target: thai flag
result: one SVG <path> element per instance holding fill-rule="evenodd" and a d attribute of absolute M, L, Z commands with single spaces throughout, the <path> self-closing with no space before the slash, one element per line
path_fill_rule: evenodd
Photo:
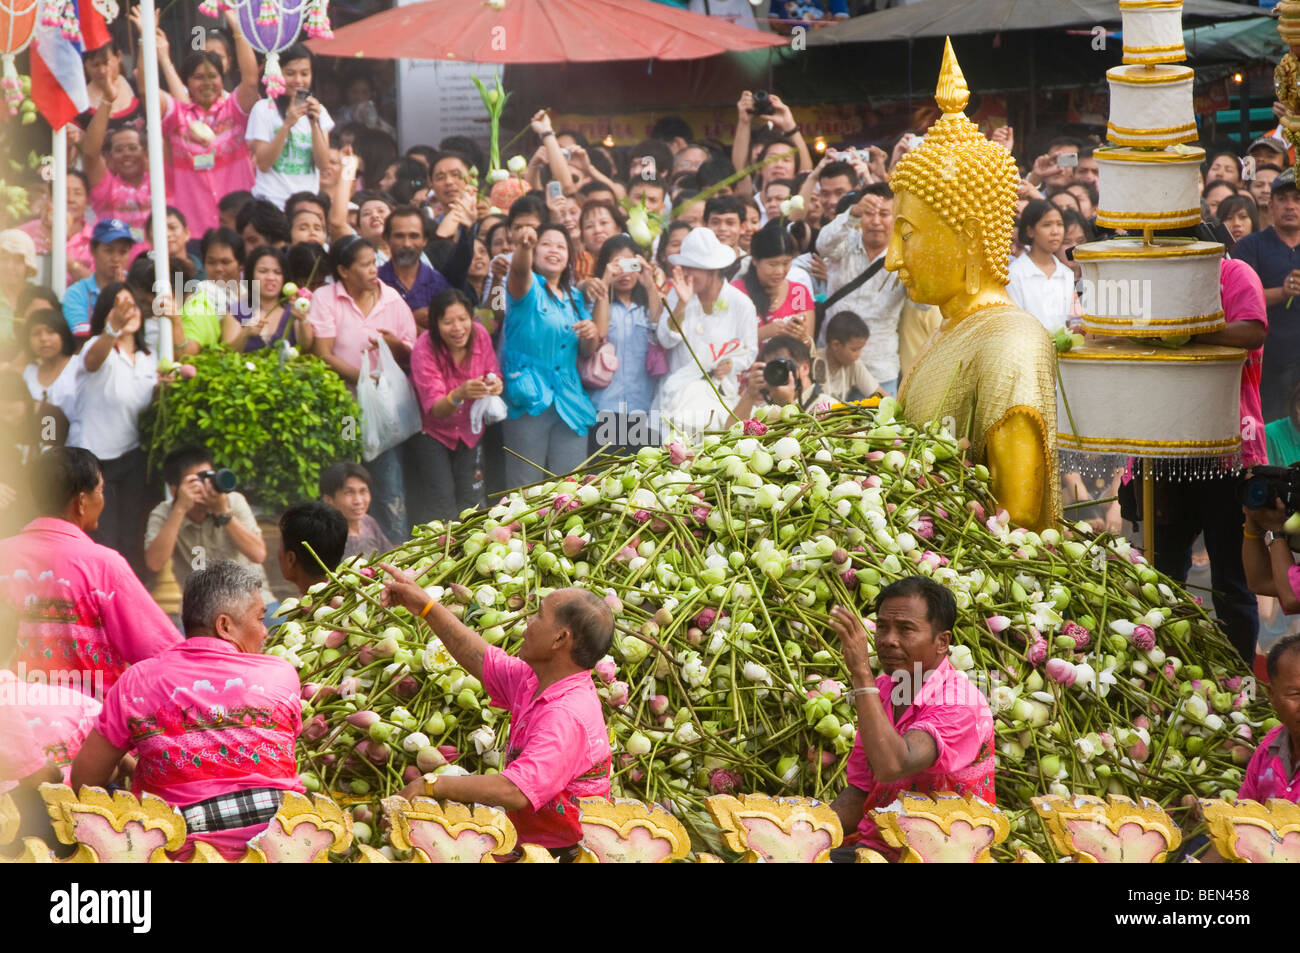
<path fill-rule="evenodd" d="M 101 47 L 110 40 L 107 22 L 91 0 L 66 0 L 61 6 L 61 17 L 50 17 L 50 21 L 58 19 L 59 23 L 47 22 L 46 18 L 37 26 L 32 46 L 32 97 L 39 111 L 54 130 L 60 129 L 90 107 L 82 64 L 82 53 Z M 53 9 L 58 0 L 52 0 L 49 5 Z"/>

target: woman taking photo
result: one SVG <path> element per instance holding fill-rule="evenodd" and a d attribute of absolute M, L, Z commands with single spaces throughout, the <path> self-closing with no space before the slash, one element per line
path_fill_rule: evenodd
<path fill-rule="evenodd" d="M 1060 211 L 1047 200 L 1037 199 L 1029 202 L 1020 216 L 1018 238 L 1026 253 L 1010 262 L 1007 293 L 1019 307 L 1036 317 L 1051 334 L 1064 328 L 1068 320 L 1079 313 L 1072 271 L 1056 256 L 1064 241 L 1064 223 Z"/>
<path fill-rule="evenodd" d="M 102 290 L 91 317 L 91 337 L 78 358 L 84 369 L 67 445 L 89 449 L 101 462 L 104 484 L 104 509 L 93 539 L 122 553 L 139 577 L 144 573 L 144 533 L 152 500 L 147 470 L 147 457 L 141 446 L 138 417 L 150 405 L 160 382 L 171 382 L 171 375 L 159 378 L 157 357 L 146 348 L 142 311 L 127 283 L 114 282 Z"/>
<path fill-rule="evenodd" d="M 513 488 L 532 483 L 548 475 L 569 473 L 587 458 L 588 431 L 596 421 L 596 412 L 579 379 L 578 361 L 593 354 L 608 334 L 609 306 L 603 281 L 591 278 L 584 289 L 595 303 L 594 311 L 573 285 L 572 248 L 564 226 L 552 223 L 538 227 L 522 226 L 515 235 L 515 247 L 507 278 L 506 317 L 502 338 L 503 372 L 509 417 L 503 424 L 507 486 Z"/>
<path fill-rule="evenodd" d="M 423 431 L 410 441 L 408 453 L 408 509 L 413 523 L 455 519 L 463 510 L 480 507 L 486 500 L 483 478 L 482 430 L 474 432 L 471 414 L 476 400 L 501 393 L 504 386 L 488 330 L 473 320 L 473 302 L 460 289 L 447 289 L 437 294 L 429 304 L 430 328 L 420 334 L 411 353 L 411 375 L 422 411 Z"/>
<path fill-rule="evenodd" d="M 354 393 L 361 374 L 379 372 L 377 342 L 382 338 L 399 364 L 407 366 L 418 331 L 410 308 L 393 288 L 379 281 L 374 247 L 367 239 L 346 235 L 332 246 L 329 259 L 335 281 L 316 290 L 310 302 L 309 321 L 314 338 L 314 353 L 336 371 Z M 405 444 L 400 444 L 365 462 L 372 478 L 376 520 L 389 540 L 403 541 L 409 538 L 404 496 L 403 465 Z"/>
<path fill-rule="evenodd" d="M 742 278 L 732 281 L 732 286 L 745 293 L 753 303 L 758 316 L 759 324 L 757 341 L 760 345 L 771 337 L 785 333 L 810 343 L 815 303 L 811 288 L 788 277 L 797 250 L 794 240 L 779 220 L 769 223 L 755 233 L 751 243 L 751 265 Z"/>
<path fill-rule="evenodd" d="M 249 114 L 245 138 L 253 157 L 257 172 L 252 191 L 254 198 L 266 199 L 282 209 L 290 196 L 299 191 L 319 192 L 319 170 L 329 163 L 329 133 L 335 124 L 324 106 L 311 92 L 313 77 L 312 56 L 304 45 L 296 43 L 279 55 L 286 90 L 279 96 L 261 100 L 254 105 Z"/>
<path fill-rule="evenodd" d="M 233 31 L 241 84 L 229 94 L 224 88 L 221 59 L 214 53 L 203 50 L 189 53 L 181 62 L 179 77 L 189 95 L 188 103 L 161 91 L 162 132 L 170 152 L 166 180 L 168 202 L 180 210 L 193 234 L 200 235 L 221 223 L 217 202 L 228 193 L 252 189 L 254 181 L 253 168 L 244 139 L 250 111 L 259 99 L 259 79 L 256 55 L 237 28 Z M 165 70 L 171 65 L 164 46 L 158 48 L 159 63 Z"/>
<path fill-rule="evenodd" d="M 647 373 L 646 359 L 662 310 L 662 299 L 654 282 L 653 269 L 633 240 L 625 235 L 616 235 L 606 241 L 596 261 L 596 271 L 609 291 L 608 339 L 614 346 L 619 364 L 609 385 L 589 393 L 601 424 L 592 430 L 588 448 L 590 454 L 617 448 L 630 453 L 646 445 L 659 445 L 658 432 L 650 430 L 649 415 L 654 403 L 657 381 Z"/>

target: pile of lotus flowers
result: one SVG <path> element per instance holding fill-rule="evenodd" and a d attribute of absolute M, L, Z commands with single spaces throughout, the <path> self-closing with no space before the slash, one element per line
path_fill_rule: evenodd
<path fill-rule="evenodd" d="M 698 833 L 704 831 L 702 799 L 713 793 L 803 794 L 830 801 L 842 788 L 857 717 L 845 697 L 849 681 L 827 613 L 837 603 L 857 609 L 871 630 L 872 603 L 883 586 L 906 575 L 926 575 L 951 589 L 959 610 L 949 659 L 981 688 L 995 714 L 997 805 L 1010 814 L 1014 830 L 1004 849 L 1052 850 L 1028 814 L 1032 795 L 1062 792 L 1151 796 L 1187 825 L 1195 799 L 1236 791 L 1253 746 L 1275 722 L 1236 654 L 1197 601 L 1149 566 L 1125 540 L 1064 526 L 1037 533 L 1011 527 L 990 496 L 987 470 L 965 460 L 960 444 L 936 425 L 918 428 L 897 418 L 895 402 L 886 398 L 875 413 L 851 406 L 815 417 L 777 409 L 689 445 L 648 448 L 597 473 L 560 478 L 510 494 L 489 510 L 446 525 L 431 523 L 382 559 L 414 572 L 423 587 L 492 643 L 511 649 L 543 595 L 576 584 L 601 593 L 615 612 L 615 644 L 593 673 L 614 741 L 613 792 L 667 805 Z M 422 623 L 379 604 L 383 573 L 359 558 L 296 603 L 287 602 L 270 650 L 291 660 L 305 683 L 300 765 L 306 786 L 365 798 L 389 794 L 423 772 L 495 771 L 500 768 L 508 720 Z"/>

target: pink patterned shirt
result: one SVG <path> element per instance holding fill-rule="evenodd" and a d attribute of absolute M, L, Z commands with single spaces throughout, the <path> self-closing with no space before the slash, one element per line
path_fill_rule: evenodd
<path fill-rule="evenodd" d="M 447 418 L 435 418 L 431 412 L 433 405 L 465 381 L 480 378 L 490 371 L 501 379 L 501 372 L 492 344 L 491 337 L 484 325 L 474 322 L 472 326 L 472 352 L 463 366 L 452 366 L 450 359 L 435 355 L 430 344 L 430 330 L 421 333 L 412 350 L 410 375 L 418 396 L 422 414 L 424 432 L 453 451 L 459 443 L 472 448 L 480 441 L 483 432 L 475 434 L 471 427 L 471 411 L 474 401 L 468 399 Z"/>
<path fill-rule="evenodd" d="M 574 673 L 537 694 L 538 682 L 531 666 L 490 645 L 484 656 L 483 683 L 494 706 L 508 710 L 511 716 L 508 745 L 502 772 L 527 798 L 532 808 L 508 814 L 518 833 L 518 841 L 548 847 L 569 847 L 582 839 L 576 798 L 591 796 L 609 797 L 610 745 L 601 705 L 589 671 Z"/>
<path fill-rule="evenodd" d="M 1300 803 L 1300 766 L 1292 756 L 1290 736 L 1285 725 L 1280 725 L 1266 735 L 1252 756 L 1246 769 L 1244 781 L 1238 792 L 1238 798 L 1263 802 L 1270 798 L 1282 799 L 1294 803 Z"/>
<path fill-rule="evenodd" d="M 64 677 L 76 672 L 83 684 L 91 683 L 110 688 L 130 665 L 149 659 L 181 641 L 181 636 L 118 552 L 93 542 L 80 528 L 61 518 L 41 517 L 28 524 L 19 535 L 0 541 L 0 596 L 18 610 L 17 648 L 13 668 L 23 664 L 27 673 L 42 671 Z"/>
<path fill-rule="evenodd" d="M 106 171 L 99 184 L 90 191 L 89 199 L 98 219 L 116 218 L 126 223 L 131 229 L 143 231 L 151 210 L 151 193 L 147 174 L 137 186 L 132 186 L 124 180 L 110 171 Z"/>
<path fill-rule="evenodd" d="M 20 780 L 39 771 L 50 760 L 62 771 L 65 784 L 71 763 L 101 710 L 102 704 L 92 697 L 62 685 L 50 685 L 45 680 L 29 681 L 8 670 L 0 669 L 0 794 L 17 787 Z"/>
<path fill-rule="evenodd" d="M 135 751 L 139 762 L 132 780 L 134 794 L 151 793 L 181 808 L 220 795 L 258 787 L 303 792 L 297 773 L 294 745 L 301 728 L 300 680 L 288 662 L 273 656 L 245 653 L 223 639 L 192 636 L 160 655 L 130 668 L 107 695 L 96 728 L 116 748 Z M 243 845 L 266 825 L 197 834 L 196 838 L 242 853 Z"/>
<path fill-rule="evenodd" d="M 227 93 L 206 111 L 194 103 L 184 103 L 171 96 L 167 111 L 162 118 L 162 133 L 166 138 L 169 152 L 166 181 L 170 202 L 184 214 L 189 229 L 196 237 L 219 225 L 218 200 L 229 192 L 252 189 L 254 181 L 254 169 L 250 151 L 244 140 L 249 114 L 241 109 L 236 95 Z M 195 137 L 190 125 L 196 121 L 205 123 L 214 134 L 214 139 L 206 144 Z"/>
<path fill-rule="evenodd" d="M 890 674 L 881 675 L 875 681 L 886 716 L 901 738 L 914 729 L 924 731 L 934 739 L 939 754 L 934 764 L 921 773 L 890 783 L 877 782 L 863 750 L 860 734 L 856 738 L 846 766 L 846 782 L 867 793 L 864 815 L 858 827 L 860 846 L 874 849 L 895 861 L 900 853 L 885 843 L 868 812 L 891 804 L 901 792 L 951 792 L 979 797 L 991 804 L 995 803 L 994 778 L 994 722 L 987 702 L 967 677 L 946 659 L 929 675 L 914 701 L 896 719 L 891 697 L 894 687 Z"/>

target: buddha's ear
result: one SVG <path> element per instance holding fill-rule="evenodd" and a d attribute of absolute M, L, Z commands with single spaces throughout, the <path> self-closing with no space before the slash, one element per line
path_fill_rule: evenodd
<path fill-rule="evenodd" d="M 976 216 L 967 216 L 963 221 L 960 231 L 968 246 L 980 246 L 982 242 L 983 225 Z"/>

